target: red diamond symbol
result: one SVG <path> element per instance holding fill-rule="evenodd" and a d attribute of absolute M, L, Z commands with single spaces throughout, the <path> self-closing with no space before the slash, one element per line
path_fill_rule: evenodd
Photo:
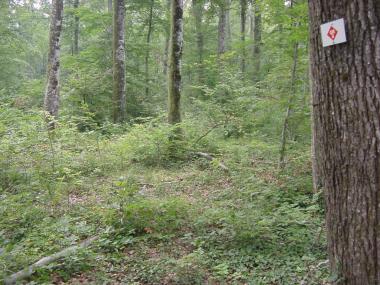
<path fill-rule="evenodd" d="M 334 41 L 338 33 L 338 29 L 337 31 L 333 26 L 331 26 L 328 32 L 327 36 L 329 37 Z"/>

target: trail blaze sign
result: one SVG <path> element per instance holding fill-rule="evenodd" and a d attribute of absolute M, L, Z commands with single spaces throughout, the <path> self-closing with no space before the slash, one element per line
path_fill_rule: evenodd
<path fill-rule="evenodd" d="M 329 46 L 338 44 L 343 43 L 347 41 L 346 36 L 345 26 L 344 19 L 340 19 L 338 20 L 326 23 L 321 25 L 321 29 L 322 41 L 324 47 L 328 47 Z"/>

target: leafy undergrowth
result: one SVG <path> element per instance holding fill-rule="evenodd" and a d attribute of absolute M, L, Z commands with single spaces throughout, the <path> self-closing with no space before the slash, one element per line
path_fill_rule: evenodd
<path fill-rule="evenodd" d="M 89 248 L 79 251 L 40 270 L 25 282 L 31 284 L 270 284 L 327 284 L 325 236 L 323 228 L 323 209 L 318 195 L 312 195 L 309 153 L 304 146 L 290 145 L 286 169 L 279 172 L 276 165 L 278 146 L 259 136 L 223 139 L 213 135 L 208 136 L 195 147 L 192 143 L 197 137 L 191 132 L 185 134 L 186 142 L 173 149 L 173 141 L 167 137 L 171 132 L 169 127 L 148 123 L 126 128 L 121 134 L 107 134 L 100 130 L 80 134 L 70 125 L 61 126 L 54 134 L 45 132 L 39 114 L 29 113 L 35 125 L 21 121 L 13 122 L 12 129 L 3 123 L 0 127 L 2 133 L 0 159 L 0 280 L 45 256 L 49 255 L 91 236 L 100 235 L 98 241 Z M 217 158 L 215 163 L 191 156 L 190 151 L 197 149 L 215 153 Z M 217 162 L 222 162 L 230 169 L 229 173 L 219 169 Z"/>

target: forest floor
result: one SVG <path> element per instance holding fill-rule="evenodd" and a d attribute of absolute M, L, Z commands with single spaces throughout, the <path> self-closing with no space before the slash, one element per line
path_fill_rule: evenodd
<path fill-rule="evenodd" d="M 277 167 L 278 146 L 263 138 L 225 139 L 219 140 L 214 148 L 216 160 L 212 162 L 189 155 L 177 163 L 146 165 L 147 157 L 127 159 L 121 155 L 120 149 L 130 147 L 128 138 L 119 137 L 100 142 L 89 135 L 81 140 L 78 134 L 63 134 L 58 138 L 44 137 L 36 138 L 33 147 L 22 147 L 6 160 L 8 172 L 3 171 L 0 205 L 0 280 L 45 256 L 52 254 L 94 235 L 99 235 L 99 239 L 89 247 L 38 270 L 26 283 L 31 284 L 280 284 L 327 284 L 326 251 L 321 196 L 311 194 L 311 171 L 308 146 L 289 146 L 286 169 L 279 171 Z M 229 168 L 228 172 L 217 167 L 221 161 Z M 51 149 L 49 158 L 45 155 Z M 142 155 L 133 149 L 134 154 Z"/>

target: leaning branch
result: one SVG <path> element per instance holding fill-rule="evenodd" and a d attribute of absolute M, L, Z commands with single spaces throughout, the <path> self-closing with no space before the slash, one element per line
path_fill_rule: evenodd
<path fill-rule="evenodd" d="M 80 249 L 88 247 L 91 244 L 98 239 L 98 235 L 85 240 L 77 245 L 69 247 L 59 252 L 41 259 L 35 263 L 31 265 L 25 269 L 13 274 L 5 279 L 4 282 L 5 285 L 9 285 L 14 284 L 18 281 L 29 277 L 34 274 L 37 269 L 49 264 L 63 257 L 65 257 L 75 252 Z"/>

